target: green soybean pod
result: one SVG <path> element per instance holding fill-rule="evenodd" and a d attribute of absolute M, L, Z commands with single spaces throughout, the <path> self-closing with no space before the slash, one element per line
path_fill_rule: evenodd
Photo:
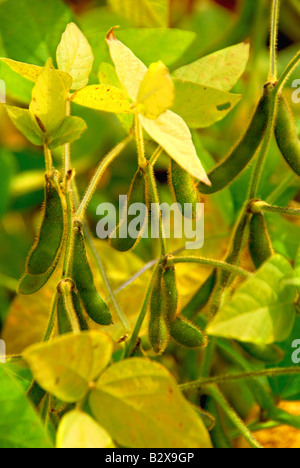
<path fill-rule="evenodd" d="M 150 318 L 148 332 L 149 330 L 149 339 L 152 347 L 156 354 L 161 355 L 165 350 L 169 342 L 170 337 L 165 315 L 165 295 L 163 290 L 162 279 L 162 270 L 160 270 L 157 275 L 157 277 L 151 294 L 150 303 Z"/>
<path fill-rule="evenodd" d="M 180 210 L 184 217 L 191 219 L 196 219 L 198 214 L 197 211 L 197 204 L 201 203 L 201 198 L 193 178 L 180 166 L 171 158 L 170 168 L 169 173 L 169 183 L 176 202 L 179 204 Z"/>
<path fill-rule="evenodd" d="M 273 87 L 268 84 L 264 87 L 264 91 L 248 128 L 244 136 L 225 159 L 218 164 L 208 173 L 208 177 L 211 182 L 211 187 L 201 182 L 198 185 L 198 190 L 204 194 L 213 194 L 223 189 L 228 185 L 248 166 L 260 145 L 264 137 L 268 123 L 272 91 Z"/>
<path fill-rule="evenodd" d="M 257 269 L 274 254 L 274 252 L 268 230 L 264 215 L 263 213 L 255 213 L 252 217 L 250 223 L 250 229 L 249 248 L 252 259 L 254 264 Z"/>
<path fill-rule="evenodd" d="M 124 209 L 120 223 L 110 237 L 109 240 L 110 245 L 116 250 L 122 252 L 126 252 L 136 247 L 140 239 L 148 219 L 148 197 L 147 180 L 144 171 L 139 168 L 134 177 L 127 196 L 127 205 Z M 129 215 L 128 210 L 132 205 L 137 203 L 142 204 L 145 210 L 140 216 L 141 221 L 139 222 L 140 228 L 138 237 L 132 237 L 129 232 L 130 223 L 136 220 L 136 215 Z"/>
<path fill-rule="evenodd" d="M 248 343 L 242 343 L 241 341 L 240 345 L 247 353 L 258 360 L 268 364 L 277 364 L 281 362 L 284 358 L 284 352 L 277 346 L 273 344 L 269 345 L 259 345 Z"/>
<path fill-rule="evenodd" d="M 69 301 L 69 294 L 71 294 L 71 287 L 72 287 L 70 282 L 64 282 L 59 284 L 58 288 L 57 311 L 57 320 L 58 330 L 60 335 L 72 332 L 73 330 L 68 309 L 70 310 L 75 318 L 75 312 L 73 308 L 72 302 Z M 65 287 L 69 289 L 69 291 L 66 291 Z"/>
<path fill-rule="evenodd" d="M 18 288 L 18 294 L 25 295 L 30 295 L 35 293 L 41 289 L 43 288 L 43 287 L 48 281 L 52 275 L 55 269 L 56 268 L 51 268 L 49 271 L 42 275 L 32 275 L 25 273 L 22 277 L 19 283 Z"/>
<path fill-rule="evenodd" d="M 43 217 L 42 222 L 37 239 L 29 255 L 26 265 L 26 273 L 33 275 L 43 275 L 52 267 L 60 253 L 64 234 L 64 213 L 63 200 L 56 174 L 52 177 L 46 176 L 45 189 L 45 201 L 43 211 Z"/>
<path fill-rule="evenodd" d="M 100 325 L 108 325 L 112 324 L 112 316 L 108 307 L 96 288 L 91 268 L 87 256 L 83 231 L 82 224 L 78 222 L 74 228 L 74 235 L 73 256 L 71 266 L 71 276 L 76 286 L 81 301 L 88 316 L 95 322 Z"/>
<path fill-rule="evenodd" d="M 162 282 L 164 290 L 165 304 L 166 315 L 168 322 L 172 322 L 176 317 L 178 309 L 179 303 L 179 297 L 176 276 L 176 270 L 174 266 L 168 266 L 163 273 Z"/>
<path fill-rule="evenodd" d="M 170 333 L 172 338 L 179 344 L 185 347 L 194 349 L 207 347 L 208 343 L 208 338 L 198 327 L 183 316 L 178 316 L 170 325 Z"/>
<path fill-rule="evenodd" d="M 275 135 L 278 146 L 284 158 L 292 170 L 300 177 L 300 140 L 299 140 L 295 123 L 287 102 L 284 96 L 281 94 L 279 97 L 278 102 L 277 119 L 275 127 Z"/>

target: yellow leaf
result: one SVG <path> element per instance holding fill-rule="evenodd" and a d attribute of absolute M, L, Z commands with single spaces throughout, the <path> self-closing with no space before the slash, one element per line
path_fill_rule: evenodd
<path fill-rule="evenodd" d="M 73 78 L 72 89 L 77 90 L 85 87 L 88 83 L 93 64 L 94 58 L 92 50 L 90 45 L 86 38 L 80 30 L 74 23 L 68 24 L 64 33 L 63 33 L 61 41 L 57 49 L 57 62 L 59 69 L 69 74 Z"/>
<path fill-rule="evenodd" d="M 6 58 L 0 58 L 6 64 L 14 71 L 25 78 L 32 82 L 36 82 L 38 77 L 43 70 L 43 67 L 16 61 Z M 68 92 L 71 85 L 71 77 L 67 74 L 62 71 L 56 70 L 56 73 L 62 78 L 65 83 Z"/>
<path fill-rule="evenodd" d="M 137 98 L 137 110 L 146 117 L 154 120 L 167 110 L 172 107 L 175 97 L 175 88 L 172 79 L 166 66 L 160 61 L 159 62 L 151 64 L 141 84 Z"/>
<path fill-rule="evenodd" d="M 61 76 L 57 71 L 47 66 L 46 66 L 39 75 L 38 77 L 32 93 L 32 99 L 29 108 L 36 120 L 43 133 L 50 135 L 54 133 L 57 128 L 61 125 L 66 116 L 66 110 L 67 92 L 64 81 Z"/>
<path fill-rule="evenodd" d="M 97 383 L 96 389 L 91 392 L 89 400 L 91 411 L 97 420 L 111 435 L 118 444 L 130 448 L 211 448 L 211 442 L 207 431 L 201 419 L 183 396 L 170 373 L 161 365 L 146 359 L 134 358 L 114 364 L 102 374 Z"/>
<path fill-rule="evenodd" d="M 109 434 L 88 415 L 75 409 L 65 415 L 60 423 L 57 434 L 57 448 L 64 449 L 86 449 L 109 448 L 114 448 L 115 446 Z"/>
<path fill-rule="evenodd" d="M 72 95 L 72 101 L 80 105 L 94 109 L 107 112 L 118 113 L 133 113 L 132 107 L 125 92 L 122 90 L 113 86 L 100 84 L 98 85 L 92 85 L 84 88 L 78 91 Z"/>
<path fill-rule="evenodd" d="M 124 87 L 130 98 L 135 102 L 136 102 L 139 90 L 140 87 L 148 69 L 132 52 L 132 51 L 116 38 L 114 34 L 114 28 L 107 34 L 106 40 L 109 47 L 110 53 L 115 66 L 118 77 L 121 83 Z"/>
<path fill-rule="evenodd" d="M 75 402 L 81 400 L 84 396 L 88 388 L 89 383 L 99 376 L 103 370 L 107 367 L 111 358 L 113 349 L 113 344 L 109 336 L 101 332 L 95 331 L 91 331 L 78 334 L 68 334 L 57 338 L 50 342 L 34 345 L 26 349 L 23 355 L 30 367 L 35 379 L 41 387 L 61 400 L 67 402 Z"/>
<path fill-rule="evenodd" d="M 141 115 L 139 117 L 141 124 L 148 134 L 183 168 L 196 178 L 209 185 L 211 184 L 204 169 L 197 155 L 192 139 L 191 132 L 181 117 L 171 111 L 167 111 L 155 120 L 151 120 Z"/>

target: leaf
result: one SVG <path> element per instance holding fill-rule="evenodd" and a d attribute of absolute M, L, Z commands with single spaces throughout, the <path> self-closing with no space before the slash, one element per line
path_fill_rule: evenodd
<path fill-rule="evenodd" d="M 138 2 L 135 0 L 108 0 L 108 4 L 115 13 L 123 15 L 127 19 L 136 26 L 155 27 L 164 27 L 168 26 L 169 14 L 169 0 L 139 0 Z"/>
<path fill-rule="evenodd" d="M 1 58 L 0 60 L 4 63 L 10 67 L 10 69 L 14 71 L 28 80 L 35 83 L 37 81 L 38 77 L 43 70 L 43 67 L 38 66 L 20 62 L 5 58 Z M 56 69 L 56 72 L 62 79 L 65 82 L 67 90 L 69 90 L 71 83 L 71 79 L 69 75 L 62 71 Z"/>
<path fill-rule="evenodd" d="M 75 402 L 81 400 L 84 396 L 88 389 L 89 383 L 99 376 L 102 371 L 107 367 L 111 358 L 113 346 L 111 339 L 105 333 L 94 331 L 77 334 L 70 334 L 62 336 L 48 343 L 43 343 L 27 348 L 23 354 L 24 359 L 27 361 L 33 373 L 34 377 L 41 387 L 61 400 L 67 402 Z"/>
<path fill-rule="evenodd" d="M 0 152 L 0 172 L 1 176 L 0 195 L 0 220 L 7 210 L 9 206 L 10 199 L 11 193 L 11 187 L 16 170 L 16 163 L 14 155 L 7 150 L 1 147 Z"/>
<path fill-rule="evenodd" d="M 84 120 L 78 117 L 73 117 L 67 116 L 60 127 L 57 130 L 49 141 L 49 148 L 52 150 L 58 147 L 67 143 L 71 143 L 80 138 L 80 137 L 87 128 L 87 126 Z"/>
<path fill-rule="evenodd" d="M 72 97 L 72 101 L 80 105 L 94 109 L 103 111 L 107 112 L 118 113 L 123 113 L 127 114 L 133 112 L 131 105 L 125 92 L 122 90 L 113 86 L 107 85 L 92 85 L 82 89 L 76 92 Z"/>
<path fill-rule="evenodd" d="M 75 409 L 65 415 L 60 423 L 57 434 L 57 448 L 64 449 L 85 449 L 108 448 L 114 448 L 115 446 L 109 434 L 88 415 Z"/>
<path fill-rule="evenodd" d="M 170 67 L 182 57 L 185 52 L 193 43 L 198 35 L 191 31 L 184 31 L 180 29 L 158 28 L 149 29 L 149 28 L 134 29 L 124 28 L 115 30 L 116 37 L 131 50 L 147 66 L 156 61 L 160 60 L 168 67 Z"/>
<path fill-rule="evenodd" d="M 186 81 L 176 79 L 174 81 L 176 98 L 172 110 L 183 118 L 190 128 L 201 128 L 208 127 L 221 120 L 234 108 L 241 99 L 241 95 L 234 94 L 230 93 L 206 86 Z"/>
<path fill-rule="evenodd" d="M 66 115 L 66 105 L 67 93 L 64 81 L 63 80 L 56 70 L 46 66 L 38 77 L 32 93 L 32 98 L 29 109 L 32 114 L 36 119 L 40 127 L 42 134 L 52 135 L 62 123 Z"/>
<path fill-rule="evenodd" d="M 51 443 L 44 427 L 38 416 L 25 396 L 22 388 L 9 371 L 6 371 L 6 364 L 0 365 L 0 379 L 1 383 L 0 388 L 0 444 L 1 448 L 51 448 Z"/>
<path fill-rule="evenodd" d="M 26 109 L 6 105 L 5 107 L 7 111 L 10 118 L 16 127 L 31 143 L 37 146 L 43 146 L 43 137 L 37 123 L 34 120 L 30 111 Z"/>
<path fill-rule="evenodd" d="M 154 121 L 146 118 L 141 115 L 139 116 L 141 124 L 148 134 L 182 167 L 193 176 L 207 184 L 210 184 L 205 171 L 197 155 L 192 139 L 190 131 L 181 117 L 171 111 L 167 111 L 156 120 Z"/>
<path fill-rule="evenodd" d="M 151 64 L 141 84 L 137 98 L 137 111 L 148 118 L 154 120 L 167 110 L 172 107 L 175 97 L 175 92 L 174 85 L 168 70 L 160 60 L 159 62 Z"/>
<path fill-rule="evenodd" d="M 86 38 L 75 23 L 68 24 L 64 33 L 63 33 L 61 41 L 57 49 L 57 55 L 56 53 L 58 68 L 61 70 L 71 75 L 73 79 L 72 88 L 74 91 L 85 87 L 88 83 L 90 74 L 92 70 L 94 58 L 92 50 L 90 45 Z"/>
<path fill-rule="evenodd" d="M 241 77 L 245 70 L 249 58 L 250 46 L 248 41 L 218 51 L 202 58 L 186 66 L 179 68 L 173 73 L 173 77 L 202 85 L 206 85 L 210 87 L 225 91 L 230 91 Z"/>
<path fill-rule="evenodd" d="M 167 370 L 159 364 L 145 359 L 134 358 L 114 364 L 103 374 L 98 381 L 96 389 L 90 393 L 89 403 L 93 414 L 99 423 L 109 432 L 119 445 L 130 448 L 211 448 L 211 443 L 208 433 L 202 421 L 180 392 L 174 380 Z"/>
<path fill-rule="evenodd" d="M 294 325 L 295 315 L 294 301 L 295 297 L 295 288 L 287 284 L 284 280 L 293 276 L 293 271 L 289 262 L 283 257 L 276 255 L 266 262 L 258 272 L 238 288 L 233 296 L 223 307 L 208 326 L 207 331 L 208 334 L 256 344 L 269 344 L 284 341 L 290 334 Z"/>

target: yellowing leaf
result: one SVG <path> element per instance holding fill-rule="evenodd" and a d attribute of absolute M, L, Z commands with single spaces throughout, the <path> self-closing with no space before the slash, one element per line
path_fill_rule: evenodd
<path fill-rule="evenodd" d="M 52 135 L 62 123 L 66 115 L 66 108 L 67 92 L 64 81 L 57 71 L 47 66 L 42 71 L 38 77 L 32 93 L 32 98 L 29 109 L 37 121 L 42 131 L 46 135 Z"/>
<path fill-rule="evenodd" d="M 111 435 L 118 444 L 130 448 L 211 448 L 211 441 L 203 422 L 183 396 L 173 378 L 165 368 L 159 364 L 145 359 L 135 358 L 114 364 L 102 374 L 98 381 L 96 389 L 91 392 L 89 402 L 93 414 L 97 420 Z"/>
<path fill-rule="evenodd" d="M 136 26 L 157 27 L 161 27 L 168 26 L 169 14 L 169 0 L 108 0 L 108 4 L 115 13 L 123 15 L 127 19 Z"/>
<path fill-rule="evenodd" d="M 244 72 L 249 58 L 250 46 L 248 42 L 244 42 L 221 50 L 202 58 L 195 62 L 176 70 L 172 75 L 176 78 L 216 88 L 220 90 L 227 91 L 231 90 Z"/>
<path fill-rule="evenodd" d="M 224 305 L 209 325 L 207 329 L 208 334 L 260 345 L 270 344 L 283 341 L 288 338 L 293 328 L 295 317 L 295 312 L 294 301 L 296 292 L 294 286 L 288 284 L 285 279 L 292 277 L 293 271 L 289 262 L 283 257 L 276 255 L 268 261 L 259 269 L 255 275 L 240 286 L 228 303 Z"/>
<path fill-rule="evenodd" d="M 224 91 L 205 85 L 201 85 L 192 82 L 175 79 L 174 81 L 176 93 L 176 97 L 174 105 L 172 109 L 175 113 L 179 114 L 185 121 L 190 128 L 203 128 L 208 127 L 221 120 L 234 108 L 241 99 L 241 95 L 231 93 Z"/>
<path fill-rule="evenodd" d="M 93 64 L 94 58 L 92 50 L 90 45 L 86 38 L 75 23 L 68 24 L 64 33 L 63 33 L 61 41 L 57 49 L 57 62 L 59 69 L 71 75 L 73 79 L 72 89 L 76 90 L 85 87 L 88 83 Z"/>
<path fill-rule="evenodd" d="M 137 98 L 137 110 L 146 117 L 154 120 L 167 110 L 172 107 L 175 96 L 175 91 L 173 82 L 168 70 L 160 60 L 159 62 L 151 64 L 141 84 Z"/>
<path fill-rule="evenodd" d="M 187 126 L 181 117 L 171 111 L 167 111 L 154 121 L 147 118 L 141 115 L 139 116 L 141 124 L 148 134 L 182 167 L 193 176 L 207 184 L 210 184 L 206 173 L 197 155 L 192 139 L 191 133 Z"/>
<path fill-rule="evenodd" d="M 110 53 L 115 66 L 118 77 L 122 85 L 125 89 L 131 99 L 136 102 L 139 90 L 142 82 L 147 72 L 147 68 L 132 52 L 132 51 L 116 38 L 114 34 L 113 28 L 107 35 L 106 40 L 109 47 Z"/>
<path fill-rule="evenodd" d="M 81 400 L 84 396 L 88 388 L 89 383 L 99 376 L 109 363 L 112 355 L 113 345 L 112 341 L 105 333 L 94 331 L 77 334 L 70 334 L 59 337 L 50 342 L 34 345 L 26 349 L 23 354 L 24 358 L 28 363 L 33 373 L 34 377 L 41 387 L 61 400 L 67 402 L 75 402 Z"/>
<path fill-rule="evenodd" d="M 57 433 L 57 448 L 64 449 L 86 449 L 109 448 L 114 448 L 115 446 L 109 434 L 88 415 L 77 410 L 75 410 L 66 414 L 61 421 Z"/>
<path fill-rule="evenodd" d="M 5 105 L 7 111 L 10 118 L 16 127 L 32 144 L 39 146 L 43 145 L 43 138 L 40 129 L 37 124 L 34 120 L 29 110 L 12 106 Z"/>
<path fill-rule="evenodd" d="M 84 88 L 74 93 L 72 97 L 72 101 L 80 105 L 94 109 L 107 112 L 118 113 L 133 113 L 132 107 L 125 92 L 122 90 L 113 86 L 100 84 L 98 85 L 92 85 Z"/>

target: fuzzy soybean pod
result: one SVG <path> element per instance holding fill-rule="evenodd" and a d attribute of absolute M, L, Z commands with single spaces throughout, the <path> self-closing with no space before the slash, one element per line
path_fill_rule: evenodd
<path fill-rule="evenodd" d="M 73 255 L 71 267 L 71 276 L 76 286 L 80 298 L 87 314 L 93 321 L 100 325 L 108 325 L 112 324 L 112 316 L 108 307 L 96 288 L 91 268 L 87 256 L 83 231 L 82 224 L 77 221 L 74 228 L 74 236 Z"/>
<path fill-rule="evenodd" d="M 127 205 L 124 209 L 120 223 L 110 237 L 109 241 L 111 246 L 116 250 L 122 252 L 126 252 L 137 246 L 147 222 L 148 216 L 147 202 L 148 198 L 147 180 L 144 171 L 139 168 L 134 177 L 127 196 Z M 129 208 L 136 203 L 141 204 L 141 209 L 144 211 L 139 214 L 139 236 L 132 236 L 129 228 L 131 223 L 136 220 L 136 214 L 132 215 L 127 213 Z"/>
<path fill-rule="evenodd" d="M 52 177 L 46 176 L 45 187 L 45 198 L 42 223 L 35 243 L 29 255 L 26 265 L 26 273 L 33 275 L 43 275 L 52 267 L 60 253 L 64 234 L 64 217 L 63 198 L 56 173 Z"/>
<path fill-rule="evenodd" d="M 274 252 L 268 230 L 264 215 L 263 213 L 255 213 L 252 217 L 250 223 L 250 231 L 249 248 L 252 259 L 254 264 L 257 269 L 274 254 Z"/>
<path fill-rule="evenodd" d="M 176 202 L 179 204 L 180 210 L 184 217 L 191 219 L 196 219 L 198 214 L 197 211 L 197 204 L 201 203 L 201 198 L 193 178 L 180 166 L 172 159 L 171 160 L 169 174 L 169 183 Z"/>
<path fill-rule="evenodd" d="M 81 331 L 89 330 L 84 316 L 82 307 L 81 302 L 77 293 L 74 288 L 74 284 L 71 280 L 67 279 L 62 281 L 58 286 L 57 315 L 57 320 L 59 333 L 63 334 L 71 332 L 73 329 L 72 324 L 72 320 L 75 320 Z"/>
<path fill-rule="evenodd" d="M 170 337 L 168 328 L 166 320 L 166 312 L 165 295 L 162 282 L 162 269 L 160 269 L 157 275 L 151 295 L 150 302 L 150 308 L 149 335 L 149 339 L 152 347 L 156 354 L 161 355 L 165 350 L 169 342 Z"/>
<path fill-rule="evenodd" d="M 211 182 L 211 187 L 201 182 L 198 185 L 198 190 L 204 194 L 213 194 L 223 189 L 227 186 L 249 165 L 260 145 L 265 135 L 268 123 L 270 107 L 272 96 L 272 88 L 270 84 L 265 85 L 263 94 L 256 109 L 249 126 L 244 136 L 225 159 L 218 164 L 208 173 L 208 177 Z"/>
<path fill-rule="evenodd" d="M 275 135 L 278 146 L 284 158 L 292 170 L 300 177 L 300 142 L 294 120 L 285 97 L 281 94 L 278 100 L 278 108 L 277 119 L 275 127 Z"/>
<path fill-rule="evenodd" d="M 173 339 L 179 344 L 185 347 L 194 349 L 207 347 L 208 343 L 208 337 L 193 323 L 184 317 L 179 315 L 170 325 L 170 333 Z"/>
<path fill-rule="evenodd" d="M 163 274 L 162 281 L 164 290 L 165 300 L 165 304 L 166 316 L 169 323 L 175 320 L 177 314 L 179 303 L 179 297 L 176 276 L 176 268 L 172 265 L 166 268 Z"/>

